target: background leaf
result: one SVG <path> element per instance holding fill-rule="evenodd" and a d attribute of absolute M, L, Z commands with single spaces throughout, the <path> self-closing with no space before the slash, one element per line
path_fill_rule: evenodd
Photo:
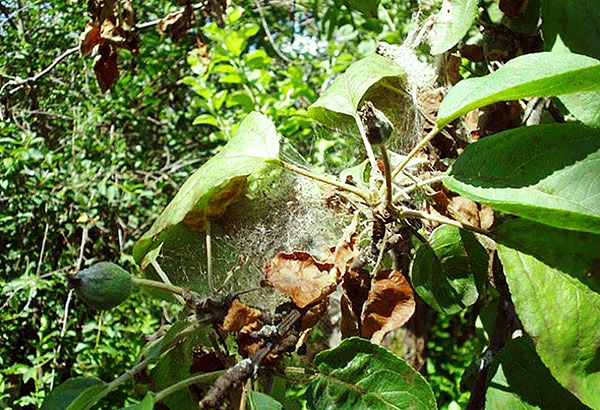
<path fill-rule="evenodd" d="M 533 257 L 502 245 L 498 244 L 498 252 L 517 314 L 525 330 L 532 338 L 539 356 L 557 380 L 585 404 L 593 408 L 600 407 L 600 322 L 600 295 L 574 277 L 583 275 L 597 275 L 600 258 L 600 247 L 595 250 L 596 269 L 588 272 L 572 272 L 568 275 L 541 262 Z"/>
<path fill-rule="evenodd" d="M 284 407 L 276 400 L 270 396 L 266 394 L 256 391 L 248 391 L 248 397 L 249 401 L 251 410 L 280 410 Z"/>
<path fill-rule="evenodd" d="M 496 209 L 560 228 L 600 233 L 600 168 L 598 164 L 600 157 L 600 132 L 575 123 L 567 123 L 523 127 L 503 132 L 486 138 L 468 146 L 452 166 L 444 183 L 448 188 L 472 199 L 487 204 Z"/>
<path fill-rule="evenodd" d="M 423 244 L 418 247 L 411 268 L 412 284 L 418 294 L 429 306 L 442 313 L 453 314 L 475 303 L 478 297 L 477 282 L 482 283 L 487 273 L 488 256 L 486 251 L 473 234 L 450 226 L 440 226 L 432 233 L 428 244 Z"/>
<path fill-rule="evenodd" d="M 485 410 L 521 409 L 525 410 L 544 409 L 588 409 L 556 381 L 537 355 L 530 338 L 525 335 L 517 339 L 509 341 L 496 358 L 488 370 L 488 376 L 491 380 L 488 385 L 485 402 Z"/>
<path fill-rule="evenodd" d="M 51 391 L 44 401 L 40 409 L 41 410 L 65 410 L 82 392 L 91 387 L 100 385 L 104 383 L 100 379 L 93 377 L 76 377 L 68 380 L 61 384 Z"/>
<path fill-rule="evenodd" d="M 441 11 L 437 14 L 434 26 L 430 34 L 431 54 L 435 55 L 440 54 L 448 50 L 458 43 L 466 34 L 473 22 L 476 16 L 479 2 L 476 0 L 443 0 Z"/>
<path fill-rule="evenodd" d="M 470 78 L 461 81 L 449 91 L 440 105 L 437 122 L 441 127 L 473 109 L 504 100 L 514 100 L 527 97 L 536 97 L 555 96 L 563 94 L 596 90 L 600 89 L 600 61 L 586 56 L 575 54 L 542 52 L 524 55 L 513 59 L 494 72 L 485 76 L 477 78 Z"/>
<path fill-rule="evenodd" d="M 417 409 L 436 409 L 435 399 L 430 387 L 422 376 L 402 360 L 386 349 L 375 345 L 363 339 L 354 337 L 345 340 L 337 347 L 320 353 L 315 357 L 314 364 L 318 373 L 308 386 L 306 393 L 307 405 L 309 409 L 322 409 L 326 408 L 345 409 L 367 408 L 372 409 L 406 408 Z"/>
<path fill-rule="evenodd" d="M 186 180 L 176 195 L 152 226 L 136 244 L 133 253 L 138 263 L 151 247 L 159 242 L 159 237 L 172 227 L 181 223 L 187 217 L 189 221 L 187 225 L 195 229 L 201 229 L 203 219 L 208 215 L 222 213 L 223 209 L 240 192 L 244 189 L 245 177 L 260 168 L 266 159 L 278 158 L 279 149 L 279 139 L 273 123 L 264 115 L 257 113 L 251 113 L 242 121 L 237 132 L 223 149 Z"/>

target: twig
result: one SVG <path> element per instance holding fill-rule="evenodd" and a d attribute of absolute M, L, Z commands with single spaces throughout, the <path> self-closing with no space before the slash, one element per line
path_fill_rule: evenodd
<path fill-rule="evenodd" d="M 282 53 L 279 48 L 276 44 L 273 38 L 269 28 L 265 19 L 261 4 L 260 5 L 260 0 L 254 0 L 261 22 L 267 38 L 273 49 L 278 56 L 288 64 L 292 64 L 295 63 Z"/>
<path fill-rule="evenodd" d="M 392 173 L 392 180 L 403 170 L 413 157 L 433 139 L 441 129 L 436 125 L 421 141 L 406 157 L 399 167 Z"/>
<path fill-rule="evenodd" d="M 408 208 L 403 207 L 399 208 L 393 208 L 393 211 L 396 217 L 401 219 L 412 218 L 417 218 L 424 219 L 456 227 L 488 236 L 491 235 L 489 231 L 464 223 L 448 218 L 427 213 L 421 211 L 415 210 Z"/>
<path fill-rule="evenodd" d="M 373 171 L 371 172 L 378 172 L 379 168 L 378 168 L 377 164 L 372 147 L 368 139 L 362 122 L 358 115 L 354 115 L 355 121 L 360 133 L 363 144 L 365 147 L 366 153 Z"/>
<path fill-rule="evenodd" d="M 192 376 L 176 383 L 158 392 L 154 398 L 154 402 L 159 402 L 170 395 L 182 389 L 195 384 L 200 384 L 210 382 L 212 381 L 224 373 L 224 370 L 219 370 L 211 372 Z"/>
<path fill-rule="evenodd" d="M 385 187 L 385 200 L 384 205 L 386 209 L 390 207 L 392 203 L 392 198 L 393 188 L 391 170 L 391 165 L 388 153 L 385 144 L 380 144 L 379 147 L 381 152 L 382 160 L 384 165 Z"/>
<path fill-rule="evenodd" d="M 41 247 L 40 253 L 36 270 L 36 275 L 39 279 L 41 266 L 45 249 L 45 245 L 46 243 L 49 226 L 48 222 L 45 225 L 45 229 Z"/>
<path fill-rule="evenodd" d="M 371 201 L 367 194 L 358 188 L 351 185 L 340 182 L 335 179 L 313 173 L 307 170 L 281 160 L 267 160 L 267 162 L 274 163 L 288 170 L 293 172 L 307 177 L 336 187 L 341 189 L 352 193 L 360 197 L 367 205 L 371 205 Z"/>
<path fill-rule="evenodd" d="M 215 289 L 213 285 L 213 266 L 212 251 L 211 228 L 210 220 L 207 218 L 206 222 L 205 237 L 206 250 L 207 264 L 207 269 L 208 287 L 210 292 L 213 292 Z"/>
<path fill-rule="evenodd" d="M 133 277 L 132 280 L 133 285 L 146 288 L 165 291 L 179 295 L 185 294 L 183 288 L 174 285 L 152 280 Z"/>

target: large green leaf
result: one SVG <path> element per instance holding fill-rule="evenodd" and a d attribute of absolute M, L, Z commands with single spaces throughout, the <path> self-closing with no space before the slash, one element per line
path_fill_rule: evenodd
<path fill-rule="evenodd" d="M 160 241 L 160 237 L 164 235 L 173 227 L 181 223 L 194 230 L 202 230 L 206 218 L 223 215 L 225 208 L 243 194 L 247 176 L 261 168 L 265 160 L 277 158 L 279 151 L 279 139 L 273 123 L 264 115 L 257 113 L 251 113 L 241 123 L 237 132 L 219 153 L 204 164 L 201 168 L 188 178 L 179 191 L 152 226 L 136 244 L 133 253 L 138 263 L 148 251 Z"/>
<path fill-rule="evenodd" d="M 72 402 L 82 393 L 89 388 L 103 384 L 103 382 L 97 378 L 91 377 L 75 377 L 64 382 L 51 391 L 45 399 L 41 406 L 40 410 L 66 410 Z"/>
<path fill-rule="evenodd" d="M 440 11 L 436 16 L 436 20 L 430 35 L 431 54 L 435 55 L 440 54 L 448 50 L 458 43 L 466 34 L 476 17 L 479 1 L 475 0 L 444 0 Z"/>
<path fill-rule="evenodd" d="M 488 255 L 485 249 L 477 240 L 472 233 L 449 226 L 440 226 L 432 233 L 428 244 L 420 245 L 417 249 L 411 268 L 411 279 L 415 290 L 426 303 L 437 311 L 448 314 L 454 314 L 476 302 L 479 294 L 477 289 L 482 287 L 487 274 Z"/>
<path fill-rule="evenodd" d="M 308 409 L 436 409 L 436 402 L 431 389 L 423 377 L 405 362 L 386 349 L 373 344 L 366 340 L 354 337 L 345 340 L 337 347 L 320 353 L 315 358 L 314 363 L 317 373 L 307 388 L 306 395 Z"/>
<path fill-rule="evenodd" d="M 532 338 L 539 356 L 555 378 L 585 404 L 593 408 L 600 408 L 600 329 L 600 295 L 575 278 L 585 275 L 598 275 L 600 264 L 600 246 L 594 252 L 596 262 L 591 271 L 562 272 L 543 263 L 533 257 L 499 244 L 498 250 L 516 312 L 525 330 Z"/>
<path fill-rule="evenodd" d="M 400 99 L 407 98 L 407 94 L 403 90 L 405 83 L 405 73 L 402 67 L 398 66 L 390 60 L 379 55 L 373 54 L 354 63 L 341 75 L 334 80 L 332 84 L 308 110 L 309 116 L 327 126 L 333 128 L 346 128 L 356 132 L 355 118 L 357 109 L 363 99 L 370 99 L 377 108 L 384 112 L 392 122 L 397 123 L 398 110 L 394 112 L 393 107 L 398 107 Z"/>
<path fill-rule="evenodd" d="M 600 8 L 597 0 L 578 0 L 574 1 L 554 0 L 541 0 L 542 31 L 544 36 L 544 44 L 546 49 L 550 50 L 565 46 L 573 53 L 583 54 L 600 59 Z"/>
<path fill-rule="evenodd" d="M 260 392 L 254 391 L 248 391 L 248 400 L 250 404 L 250 410 L 282 410 L 283 408 L 282 404 L 272 397 L 266 394 Z"/>
<path fill-rule="evenodd" d="M 472 199 L 488 204 L 496 209 L 560 228 L 600 233 L 600 131 L 575 123 L 566 123 L 523 127 L 507 131 L 488 137 L 468 146 L 452 166 L 444 183 L 447 187 Z"/>
<path fill-rule="evenodd" d="M 496 242 L 534 257 L 540 261 L 551 267 L 574 276 L 592 290 L 600 293 L 600 274 L 589 275 L 588 272 L 598 272 L 600 256 L 600 234 L 567 230 L 555 228 L 547 225 L 524 219 L 513 219 L 501 224 L 493 230 L 492 237 Z"/>
<path fill-rule="evenodd" d="M 589 91 L 600 90 L 600 61 L 590 57 L 578 54 L 541 52 L 524 55 L 511 60 L 495 72 L 482 77 L 463 80 L 451 89 L 440 105 L 437 122 L 439 126 L 443 126 L 471 110 L 499 101 L 512 100 L 529 97 L 542 97 Z M 577 116 L 577 112 L 572 113 Z"/>
<path fill-rule="evenodd" d="M 519 409 L 526 410 L 563 409 L 575 410 L 588 409 L 555 380 L 539 358 L 529 337 L 525 336 L 508 342 L 489 368 L 488 375 L 491 380 L 486 391 L 485 410 L 493 410 Z"/>

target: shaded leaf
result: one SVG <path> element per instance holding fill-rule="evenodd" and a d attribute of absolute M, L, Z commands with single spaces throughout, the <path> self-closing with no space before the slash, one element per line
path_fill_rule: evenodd
<path fill-rule="evenodd" d="M 299 308 L 303 308 L 323 299 L 336 288 L 336 278 L 335 271 L 332 271 L 333 264 L 319 262 L 312 257 L 309 253 L 297 251 L 292 253 L 286 253 L 282 252 L 278 253 L 266 263 L 263 269 L 266 284 L 272 286 L 290 297 Z"/>
<path fill-rule="evenodd" d="M 430 33 L 429 40 L 431 47 L 431 54 L 435 55 L 440 54 L 448 50 L 458 43 L 466 34 L 475 19 L 479 2 L 475 0 L 444 0 L 440 11 L 436 16 L 432 31 Z"/>
<path fill-rule="evenodd" d="M 488 257 L 487 252 L 472 233 L 450 226 L 443 225 L 434 230 L 429 239 L 429 243 L 418 246 L 411 268 L 411 277 L 414 288 L 417 293 L 429 306 L 442 313 L 453 314 L 475 303 L 478 297 L 478 283 L 480 290 L 487 276 Z"/>
<path fill-rule="evenodd" d="M 487 204 L 496 209 L 560 228 L 600 233 L 600 168 L 598 164 L 600 157 L 600 132 L 573 122 L 562 124 L 550 124 L 513 129 L 488 137 L 468 146 L 449 170 L 449 177 L 443 181 L 448 188 L 472 199 Z"/>
<path fill-rule="evenodd" d="M 388 409 L 392 408 L 405 409 L 436 409 L 436 402 L 431 389 L 423 377 L 405 362 L 386 349 L 373 344 L 363 339 L 353 337 L 345 340 L 336 348 L 324 351 L 317 355 L 313 363 L 316 368 L 316 375 L 308 386 L 305 394 L 308 409 Z"/>
<path fill-rule="evenodd" d="M 93 377 L 75 377 L 67 380 L 52 390 L 45 399 L 40 408 L 40 410 L 64 410 L 84 391 L 89 388 L 103 384 L 103 382 L 97 378 Z"/>
<path fill-rule="evenodd" d="M 142 401 L 138 403 L 135 403 L 123 409 L 124 410 L 153 410 L 154 408 L 154 397 L 151 392 L 148 392 Z"/>
<path fill-rule="evenodd" d="M 449 91 L 440 105 L 437 122 L 439 126 L 443 126 L 473 109 L 504 100 L 513 100 L 529 97 L 541 97 L 596 90 L 600 89 L 600 61 L 586 56 L 575 54 L 542 52 L 527 54 L 513 59 L 494 72 L 485 76 L 477 78 L 471 78 L 461 81 Z"/>
<path fill-rule="evenodd" d="M 549 266 L 530 256 L 499 244 L 497 248 L 517 314 L 525 330 L 532 338 L 539 356 L 555 378 L 585 404 L 593 408 L 600 407 L 600 322 L 600 295 L 575 278 L 592 272 L 562 272 Z M 599 257 L 600 246 L 593 252 Z"/>
<path fill-rule="evenodd" d="M 491 380 L 487 389 L 485 403 L 485 410 L 521 409 L 525 410 L 564 409 L 588 409 L 555 380 L 539 358 L 529 337 L 524 336 L 514 340 L 509 341 L 495 359 L 488 371 L 488 376 Z"/>
<path fill-rule="evenodd" d="M 393 103 L 398 107 L 398 99 L 404 97 L 405 74 L 403 68 L 395 64 L 390 60 L 379 55 L 373 54 L 354 63 L 341 75 L 334 80 L 332 84 L 308 110 L 309 116 L 327 126 L 334 128 L 348 127 L 357 132 L 355 121 L 356 112 L 362 100 L 367 98 L 394 123 L 398 113 L 391 112 L 386 107 Z"/>
<path fill-rule="evenodd" d="M 98 385 L 91 386 L 82 391 L 72 402 L 68 405 L 67 410 L 86 410 L 91 408 L 109 393 L 106 382 Z"/>
<path fill-rule="evenodd" d="M 378 18 L 378 7 L 380 3 L 380 0 L 346 0 L 346 3 L 350 8 L 358 11 L 368 18 Z"/>
<path fill-rule="evenodd" d="M 380 344 L 387 333 L 403 326 L 412 316 L 415 310 L 415 303 L 413 291 L 410 285 L 401 272 L 394 270 L 379 271 L 372 281 L 368 297 L 362 310 L 361 329 L 361 336 L 365 338 L 370 339 L 372 343 Z"/>
<path fill-rule="evenodd" d="M 282 410 L 283 408 L 280 402 L 268 395 L 260 392 L 254 391 L 248 391 L 248 397 L 249 401 L 251 410 Z"/>
<path fill-rule="evenodd" d="M 241 123 L 237 132 L 222 150 L 187 179 L 175 197 L 167 206 L 149 230 L 134 246 L 133 254 L 138 263 L 152 246 L 156 246 L 160 240 L 172 227 L 182 223 L 193 230 L 203 230 L 206 218 L 222 215 L 228 206 L 244 193 L 246 182 L 246 176 L 260 169 L 266 159 L 278 158 L 279 140 L 275 127 L 267 117 L 258 113 L 251 113 Z"/>

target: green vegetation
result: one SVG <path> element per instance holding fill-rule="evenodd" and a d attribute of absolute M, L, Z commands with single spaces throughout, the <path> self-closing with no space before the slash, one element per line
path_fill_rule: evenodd
<path fill-rule="evenodd" d="M 240 408 L 259 409 L 386 408 L 453 409 L 463 408 L 600 409 L 600 281 L 600 167 L 600 41 L 576 28 L 598 25 L 600 11 L 589 2 L 453 0 L 408 2 L 343 0 L 276 2 L 218 2 L 93 0 L 86 3 L 0 0 L 0 262 L 4 268 L 0 280 L 0 407 L 10 409 L 159 409 Z"/>

